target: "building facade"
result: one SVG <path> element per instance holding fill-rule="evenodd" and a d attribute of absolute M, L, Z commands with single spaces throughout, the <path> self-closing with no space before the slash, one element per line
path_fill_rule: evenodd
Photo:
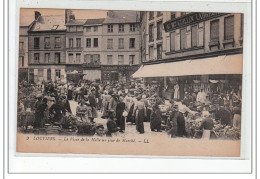
<path fill-rule="evenodd" d="M 18 79 L 19 77 L 19 82 L 24 81 L 28 81 L 28 35 L 27 31 L 28 31 L 30 25 L 22 25 L 24 26 L 20 26 L 19 33 L 19 53 L 18 70 L 19 74 Z"/>
<path fill-rule="evenodd" d="M 110 11 L 104 21 L 102 27 L 102 42 L 101 47 L 102 51 L 101 60 L 101 77 L 102 81 L 119 81 L 124 83 L 128 81 L 133 73 L 137 70 L 141 60 L 140 51 L 140 28 L 139 24 L 140 20 L 140 16 L 138 12 L 132 11 L 126 11 L 128 12 L 120 11 Z"/>
<path fill-rule="evenodd" d="M 142 56 L 143 62 L 143 67 L 133 76 L 138 77 L 145 77 L 145 79 L 156 79 L 164 83 L 164 86 L 169 89 L 169 93 L 173 94 L 177 84 L 181 92 L 180 98 L 182 98 L 189 82 L 193 87 L 193 91 L 197 91 L 202 88 L 206 91 L 210 91 L 213 85 L 211 84 L 212 80 L 232 81 L 234 78 L 241 89 L 242 80 L 243 34 L 243 14 L 217 13 L 199 13 L 171 12 L 143 12 L 141 26 L 146 35 L 142 35 L 142 41 L 146 42 L 145 47 L 142 47 L 141 51 L 145 51 L 145 56 Z M 155 72 L 149 74 L 149 70 Z"/>
<path fill-rule="evenodd" d="M 84 79 L 93 81 L 97 80 L 101 80 L 101 59 L 103 51 L 102 47 L 103 39 L 103 30 L 102 26 L 104 21 L 104 17 L 99 19 L 89 19 L 85 22 L 84 27 L 84 56 L 83 69 Z"/>
<path fill-rule="evenodd" d="M 35 12 L 35 20 L 30 28 L 28 32 L 28 37 L 29 59 L 29 81 L 33 82 L 50 81 L 66 81 L 66 74 L 65 70 L 66 58 L 66 37 L 65 16 L 41 16 L 40 12 Z"/>

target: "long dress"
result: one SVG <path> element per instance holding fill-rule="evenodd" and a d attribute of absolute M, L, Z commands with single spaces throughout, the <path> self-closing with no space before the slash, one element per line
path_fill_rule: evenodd
<path fill-rule="evenodd" d="M 153 132 L 155 129 L 158 131 L 162 130 L 161 129 L 161 121 L 162 121 L 160 109 L 158 108 L 157 108 L 153 110 L 151 116 L 151 118 L 150 127 Z"/>
<path fill-rule="evenodd" d="M 141 101 L 137 101 L 135 104 L 134 110 L 135 112 L 136 129 L 139 133 L 144 133 L 144 123 L 143 125 L 145 114 L 145 106 L 143 102 Z"/>
<path fill-rule="evenodd" d="M 183 137 L 182 136 L 186 135 L 185 124 L 185 120 L 183 114 L 184 113 L 178 112 L 177 115 L 177 136 Z"/>
<path fill-rule="evenodd" d="M 110 95 L 104 95 L 103 98 L 103 115 L 104 117 L 108 117 L 108 110 L 109 104 L 111 97 Z"/>
<path fill-rule="evenodd" d="M 171 134 L 171 137 L 177 136 L 177 113 L 179 112 L 173 111 L 172 111 L 169 118 L 167 122 L 167 130 L 168 130 L 167 132 L 170 136 Z"/>
<path fill-rule="evenodd" d="M 117 126 L 121 127 L 120 128 L 120 132 L 121 131 L 125 130 L 125 119 L 123 115 L 123 113 L 125 109 L 125 104 L 124 102 L 120 102 L 117 104 L 116 111 L 116 117 L 117 121 L 115 122 L 117 122 Z"/>
<path fill-rule="evenodd" d="M 177 83 L 174 87 L 174 99 L 180 99 L 180 95 L 179 86 Z"/>

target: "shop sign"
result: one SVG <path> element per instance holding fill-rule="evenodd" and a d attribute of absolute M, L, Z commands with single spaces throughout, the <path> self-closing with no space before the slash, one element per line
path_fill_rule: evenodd
<path fill-rule="evenodd" d="M 166 32 L 167 32 L 183 27 L 204 21 L 214 18 L 224 15 L 226 14 L 224 13 L 190 13 L 190 14 L 183 16 L 179 18 L 173 19 L 175 20 L 168 21 L 164 23 L 164 28 Z"/>

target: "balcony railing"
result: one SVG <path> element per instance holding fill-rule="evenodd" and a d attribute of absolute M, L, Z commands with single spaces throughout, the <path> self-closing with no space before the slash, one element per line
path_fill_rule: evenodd
<path fill-rule="evenodd" d="M 92 68 L 96 68 L 101 67 L 101 63 L 83 63 L 83 67 Z"/>

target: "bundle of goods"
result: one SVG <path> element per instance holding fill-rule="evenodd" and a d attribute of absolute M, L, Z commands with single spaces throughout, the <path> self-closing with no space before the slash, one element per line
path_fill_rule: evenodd
<path fill-rule="evenodd" d="M 190 118 L 187 118 L 185 121 L 185 126 L 187 134 L 187 137 L 196 138 L 200 138 L 202 135 L 202 130 L 199 129 L 200 125 L 200 122 L 198 120 L 194 120 Z"/>
<path fill-rule="evenodd" d="M 216 121 L 214 126 L 213 130 L 217 137 L 217 138 L 226 139 L 236 140 L 240 140 L 241 132 L 239 128 L 237 128 L 233 127 L 220 124 L 218 121 Z"/>
<path fill-rule="evenodd" d="M 60 132 L 60 128 L 61 130 L 60 126 L 53 125 L 45 124 L 46 132 L 47 135 L 58 135 Z"/>
<path fill-rule="evenodd" d="M 78 135 L 82 135 L 93 136 L 96 132 L 96 128 L 95 124 L 94 124 L 90 122 L 84 122 L 78 121 L 77 120 L 76 125 L 78 129 Z"/>
<path fill-rule="evenodd" d="M 76 135 L 78 133 L 78 129 L 76 125 L 76 122 L 77 118 L 73 115 L 69 114 L 71 115 L 67 115 L 63 117 L 62 121 L 60 127 L 61 125 L 60 131 L 59 129 L 60 133 L 60 134 L 71 135 Z"/>

